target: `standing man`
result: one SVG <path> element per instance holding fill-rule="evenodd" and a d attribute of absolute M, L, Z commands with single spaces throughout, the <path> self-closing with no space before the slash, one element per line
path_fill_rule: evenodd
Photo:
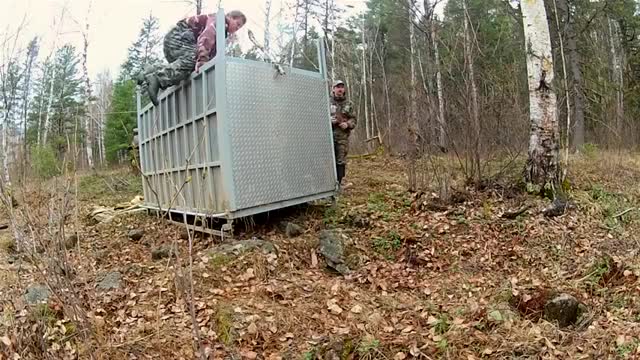
<path fill-rule="evenodd" d="M 334 147 L 336 162 L 337 178 L 340 185 L 346 173 L 346 166 L 349 143 L 349 138 L 351 131 L 355 128 L 357 121 L 353 111 L 353 104 L 347 99 L 345 85 L 343 81 L 338 80 L 333 84 L 331 102 L 331 118 L 334 142 Z"/>
<path fill-rule="evenodd" d="M 157 94 L 159 90 L 178 84 L 183 80 L 187 79 L 194 70 L 198 72 L 202 66 L 216 55 L 216 35 L 215 14 L 208 15 L 198 15 L 180 20 L 164 37 L 164 54 L 168 64 L 146 70 L 138 79 L 138 84 L 143 85 L 146 81 L 149 97 L 154 105 L 158 106 Z M 226 14 L 225 20 L 226 37 L 238 31 L 246 22 L 246 17 L 242 12 L 235 10 Z"/>

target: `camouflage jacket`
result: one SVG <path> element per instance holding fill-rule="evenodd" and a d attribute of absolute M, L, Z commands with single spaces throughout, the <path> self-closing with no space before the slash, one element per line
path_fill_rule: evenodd
<path fill-rule="evenodd" d="M 339 130 L 339 131 L 348 133 L 356 127 L 357 123 L 354 111 L 352 102 L 348 100 L 335 100 L 332 96 L 331 101 L 331 108 L 330 106 L 331 114 L 332 126 L 334 131 Z M 340 122 L 345 122 L 349 125 L 347 129 L 343 129 L 339 127 Z M 338 124 L 333 124 L 333 120 L 338 119 Z"/>
<path fill-rule="evenodd" d="M 193 32 L 197 40 L 197 46 L 196 63 L 203 64 L 215 57 L 216 51 L 216 27 L 215 23 L 216 17 L 215 13 L 208 15 L 197 15 L 184 19 Z"/>

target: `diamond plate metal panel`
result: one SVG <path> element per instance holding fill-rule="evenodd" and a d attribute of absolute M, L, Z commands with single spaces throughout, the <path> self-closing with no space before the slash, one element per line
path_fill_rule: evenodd
<path fill-rule="evenodd" d="M 262 63 L 241 62 L 231 62 L 226 65 L 227 73 L 227 107 L 223 120 L 227 122 L 228 136 L 230 144 L 231 163 L 237 210 L 288 200 L 334 190 L 335 186 L 333 151 L 328 109 L 328 95 L 325 82 L 322 78 L 293 73 L 275 77 L 274 69 Z"/>

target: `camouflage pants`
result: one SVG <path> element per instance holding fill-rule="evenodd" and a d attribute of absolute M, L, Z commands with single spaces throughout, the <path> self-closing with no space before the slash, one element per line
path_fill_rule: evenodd
<path fill-rule="evenodd" d="M 349 139 L 349 135 L 344 132 L 340 130 L 334 130 L 334 149 L 336 161 L 336 165 L 346 165 L 348 152 Z"/>
<path fill-rule="evenodd" d="M 164 54 L 168 63 L 160 66 L 156 68 L 156 73 L 162 89 L 178 84 L 183 80 L 187 79 L 194 70 L 196 62 L 197 43 L 194 33 L 184 21 L 180 21 L 165 37 L 164 42 Z"/>

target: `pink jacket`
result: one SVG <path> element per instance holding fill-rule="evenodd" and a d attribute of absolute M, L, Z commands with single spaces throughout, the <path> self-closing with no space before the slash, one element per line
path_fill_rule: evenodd
<path fill-rule="evenodd" d="M 197 69 L 216 55 L 216 35 L 215 14 L 210 15 L 198 15 L 187 18 L 186 21 L 189 26 L 193 31 L 196 36 L 197 40 L 196 70 Z M 228 22 L 225 27 L 226 29 L 228 26 Z"/>

